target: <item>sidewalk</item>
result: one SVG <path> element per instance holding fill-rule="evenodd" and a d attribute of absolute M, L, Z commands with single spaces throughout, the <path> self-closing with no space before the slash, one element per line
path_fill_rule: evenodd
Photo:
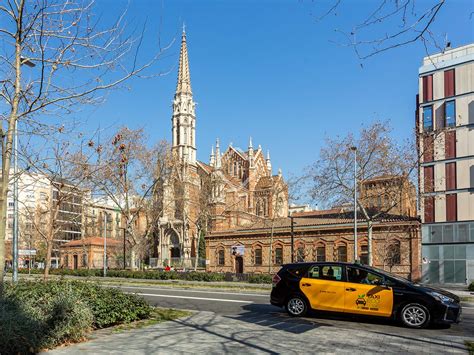
<path fill-rule="evenodd" d="M 321 322 L 317 319 L 311 320 L 289 318 L 285 319 L 254 315 L 220 316 L 210 312 L 198 312 L 189 317 L 167 322 L 144 328 L 98 337 L 88 342 L 54 350 L 47 353 L 52 355 L 89 353 L 94 354 L 185 354 L 189 353 L 198 354 L 246 353 L 255 354 L 312 354 L 321 352 L 328 353 L 410 353 L 414 354 L 427 353 L 467 353 L 464 343 L 465 337 L 451 335 L 427 337 L 422 335 L 426 333 L 412 331 L 394 334 L 405 329 L 394 328 L 390 333 L 386 329 L 374 330 L 342 328 Z"/>

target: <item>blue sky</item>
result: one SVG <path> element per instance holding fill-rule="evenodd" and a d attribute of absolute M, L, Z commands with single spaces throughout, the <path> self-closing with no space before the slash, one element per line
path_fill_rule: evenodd
<path fill-rule="evenodd" d="M 125 125 L 136 128 L 143 127 L 149 135 L 150 142 L 171 138 L 171 104 L 176 84 L 181 28 L 182 21 L 186 22 L 192 86 L 197 108 L 197 133 L 198 159 L 208 161 L 211 146 L 218 136 L 225 147 L 229 142 L 246 149 L 249 136 L 253 137 L 254 145 L 261 144 L 264 150 L 270 149 L 274 169 L 282 168 L 285 175 L 298 174 L 309 164 L 317 159 L 319 150 L 325 136 L 344 135 L 377 118 L 391 120 L 395 134 L 401 141 L 413 133 L 418 68 L 426 52 L 424 46 L 418 43 L 391 50 L 364 61 L 359 60 L 352 49 L 340 45 L 342 38 L 334 29 L 349 29 L 363 19 L 378 2 L 372 1 L 346 1 L 336 14 L 332 14 L 321 21 L 314 20 L 327 9 L 329 2 L 294 1 L 168 1 L 136 0 L 129 3 L 128 18 L 131 27 L 147 23 L 147 31 L 141 52 L 145 57 L 158 50 L 158 32 L 163 44 L 177 38 L 164 59 L 153 68 L 154 72 L 171 70 L 170 74 L 162 77 L 128 82 L 127 89 L 113 91 L 108 95 L 106 104 L 77 115 L 92 127 L 99 125 L 103 127 Z M 449 0 L 443 8 L 432 27 L 434 34 L 442 40 L 446 34 L 454 47 L 474 42 L 473 21 L 469 16 L 474 10 L 471 0 Z M 128 5 L 126 1 L 101 0 L 97 2 L 95 12 L 107 21 Z M 433 1 L 418 1 L 421 7 L 427 7 Z"/>

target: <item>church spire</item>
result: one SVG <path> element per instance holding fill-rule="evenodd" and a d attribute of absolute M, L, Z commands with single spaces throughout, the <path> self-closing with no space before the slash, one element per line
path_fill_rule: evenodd
<path fill-rule="evenodd" d="M 188 56 L 185 27 L 183 23 L 183 28 L 181 45 L 181 49 L 179 63 L 178 79 L 176 91 L 176 95 L 184 93 L 187 94 L 192 94 L 190 76 Z"/>
<path fill-rule="evenodd" d="M 173 103 L 173 115 L 172 119 L 173 131 L 173 150 L 178 153 L 179 158 L 193 165 L 196 163 L 196 139 L 195 134 L 196 126 L 195 105 L 192 94 L 191 87 L 187 45 L 185 28 L 183 24 L 183 29 L 179 64 L 177 85 Z"/>

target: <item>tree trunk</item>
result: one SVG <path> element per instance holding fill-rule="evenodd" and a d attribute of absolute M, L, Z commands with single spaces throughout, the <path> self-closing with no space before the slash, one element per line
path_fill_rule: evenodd
<path fill-rule="evenodd" d="M 47 247 L 45 259 L 45 267 L 43 277 L 45 281 L 48 279 L 51 266 L 52 251 L 53 245 L 53 241 L 51 240 L 47 242 Z"/>
<path fill-rule="evenodd" d="M 373 261 L 372 242 L 372 235 L 373 225 L 372 220 L 369 219 L 367 222 L 368 238 L 368 265 L 372 267 Z"/>
<path fill-rule="evenodd" d="M 135 251 L 136 245 L 132 245 L 130 249 L 130 261 L 131 265 L 130 266 L 132 271 L 135 271 L 137 269 L 136 264 L 136 249 Z"/>
<path fill-rule="evenodd" d="M 199 249 L 201 234 L 199 227 L 197 230 L 197 236 L 196 251 L 195 260 L 194 271 L 198 270 L 197 269 L 199 257 Z"/>

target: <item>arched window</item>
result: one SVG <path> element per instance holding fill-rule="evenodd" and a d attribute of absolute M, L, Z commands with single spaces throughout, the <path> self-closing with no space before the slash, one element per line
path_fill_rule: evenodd
<path fill-rule="evenodd" d="M 360 263 L 364 265 L 368 265 L 368 245 L 366 244 L 361 244 L 360 255 Z"/>
<path fill-rule="evenodd" d="M 258 199 L 256 203 L 256 212 L 257 216 L 262 216 L 263 214 L 263 208 L 261 199 Z"/>
<path fill-rule="evenodd" d="M 316 261 L 321 262 L 327 261 L 326 260 L 326 250 L 325 246 L 318 246 L 316 250 Z"/>
<path fill-rule="evenodd" d="M 338 262 L 347 262 L 347 246 L 345 245 L 340 245 L 337 249 L 337 256 Z"/>
<path fill-rule="evenodd" d="M 177 132 L 176 130 L 177 134 L 176 132 L 177 138 L 176 136 L 177 141 L 177 145 L 180 145 L 180 133 L 181 135 L 180 128 L 180 124 L 178 121 L 177 126 Z"/>
<path fill-rule="evenodd" d="M 296 262 L 304 262 L 305 258 L 305 250 L 304 245 L 299 245 L 296 251 Z"/>
<path fill-rule="evenodd" d="M 218 249 L 218 265 L 222 266 L 223 265 L 225 264 L 225 254 L 224 249 L 220 249 L 219 251 Z"/>
<path fill-rule="evenodd" d="M 258 245 L 255 249 L 255 265 L 262 265 L 262 248 L 259 246 Z"/>
<path fill-rule="evenodd" d="M 274 263 L 277 265 L 282 265 L 283 263 L 283 247 L 279 246 L 276 246 L 275 251 L 275 259 Z"/>
<path fill-rule="evenodd" d="M 396 240 L 395 240 L 390 243 L 390 244 L 387 249 L 386 262 L 386 264 L 390 267 L 401 264 L 401 254 L 400 241 Z"/>

